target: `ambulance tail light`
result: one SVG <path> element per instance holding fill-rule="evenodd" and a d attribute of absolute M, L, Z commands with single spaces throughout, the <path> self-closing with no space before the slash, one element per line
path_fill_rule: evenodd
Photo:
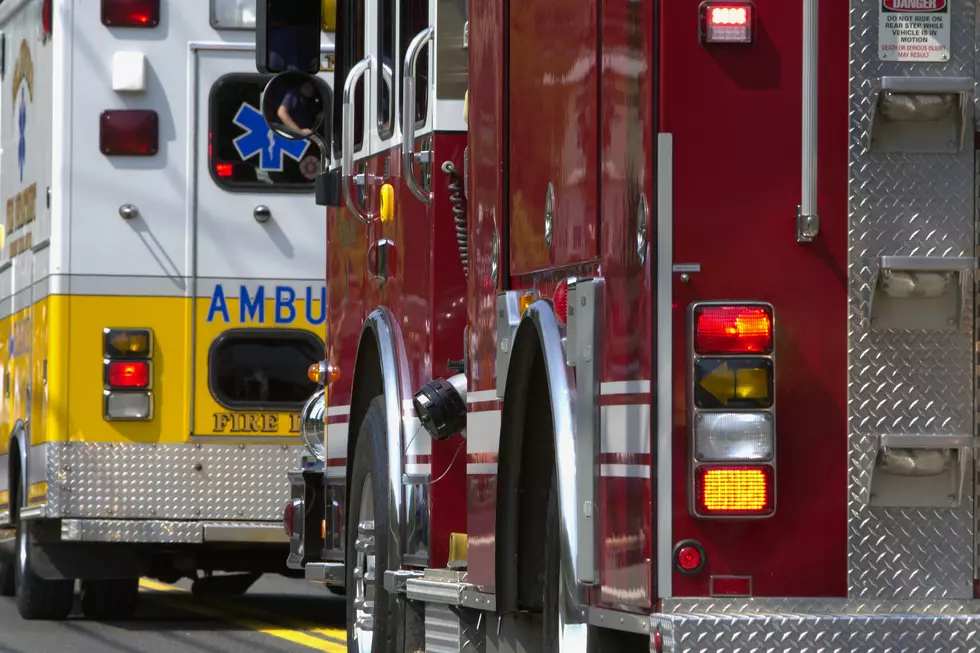
<path fill-rule="evenodd" d="M 704 518 L 767 518 L 775 513 L 776 439 L 774 310 L 770 304 L 756 302 L 705 302 L 693 304 L 689 309 L 690 405 L 691 470 L 690 507 L 693 516 Z"/>
<path fill-rule="evenodd" d="M 108 156 L 154 156 L 158 153 L 159 121 L 157 112 L 152 110 L 105 110 L 100 117 L 100 132 L 99 139 L 101 152 Z"/>
<path fill-rule="evenodd" d="M 103 415 L 106 420 L 146 421 L 152 419 L 153 409 L 153 365 L 153 343 L 152 332 L 148 329 L 136 328 L 105 328 L 103 332 Z"/>
<path fill-rule="evenodd" d="M 160 16 L 160 0 L 101 0 L 101 19 L 103 24 L 109 27 L 124 27 L 153 28 L 159 24 Z"/>

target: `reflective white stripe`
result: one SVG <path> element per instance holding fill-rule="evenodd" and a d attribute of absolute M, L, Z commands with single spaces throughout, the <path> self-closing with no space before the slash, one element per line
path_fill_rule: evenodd
<path fill-rule="evenodd" d="M 604 477 L 646 478 L 651 478 L 651 472 L 650 467 L 646 465 L 628 464 L 602 464 L 600 467 L 600 475 Z"/>
<path fill-rule="evenodd" d="M 496 454 L 499 450 L 499 443 L 501 424 L 501 410 L 495 410 L 471 412 L 467 414 L 467 451 L 468 455 L 479 454 Z"/>
<path fill-rule="evenodd" d="M 431 454 L 432 448 L 432 439 L 428 432 L 423 428 L 419 419 L 415 417 L 404 417 L 404 431 L 405 455 L 427 455 Z"/>
<path fill-rule="evenodd" d="M 467 463 L 467 474 L 474 475 L 494 475 L 497 473 L 498 467 L 497 463 Z"/>
<path fill-rule="evenodd" d="M 624 454 L 651 454 L 651 407 L 647 404 L 635 404 L 633 405 L 619 405 L 601 406 L 601 453 Z"/>
<path fill-rule="evenodd" d="M 485 391 L 467 392 L 467 404 L 500 401 L 495 390 Z"/>
<path fill-rule="evenodd" d="M 409 475 L 427 475 L 431 474 L 431 464 L 427 463 L 422 464 L 412 463 L 405 463 L 405 473 Z M 446 470 L 442 470 L 441 473 Z"/>
<path fill-rule="evenodd" d="M 347 455 L 347 444 L 349 428 L 349 422 L 342 422 L 344 423 L 327 424 L 326 451 L 326 457 L 329 459 L 346 459 Z"/>
<path fill-rule="evenodd" d="M 335 406 L 327 408 L 327 417 L 340 416 L 345 416 L 350 414 L 350 406 L 348 405 L 346 406 Z"/>
<path fill-rule="evenodd" d="M 651 390 L 651 382 L 648 380 L 634 380 L 632 381 L 606 382 L 600 384 L 600 393 L 603 395 L 611 395 L 634 394 L 649 393 Z"/>

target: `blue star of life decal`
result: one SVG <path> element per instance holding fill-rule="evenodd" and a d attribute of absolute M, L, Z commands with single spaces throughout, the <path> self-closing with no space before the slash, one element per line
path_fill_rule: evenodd
<path fill-rule="evenodd" d="M 18 126 L 19 130 L 18 145 L 18 163 L 20 175 L 20 181 L 23 182 L 24 167 L 26 156 L 26 128 L 27 118 L 26 95 L 22 90 L 21 95 L 21 101 L 18 116 Z"/>
<path fill-rule="evenodd" d="M 283 171 L 284 155 L 299 162 L 311 144 L 304 140 L 288 140 L 274 133 L 268 126 L 261 112 L 248 103 L 243 103 L 233 120 L 234 124 L 247 131 L 232 141 L 242 161 L 250 159 L 257 154 L 261 154 L 259 169 L 266 171 Z"/>

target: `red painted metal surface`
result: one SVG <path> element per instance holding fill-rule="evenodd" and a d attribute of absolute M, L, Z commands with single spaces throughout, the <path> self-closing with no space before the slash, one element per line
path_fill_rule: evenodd
<path fill-rule="evenodd" d="M 510 67 L 507 94 L 511 118 L 509 128 L 510 273 L 519 274 L 591 260 L 597 257 L 598 183 L 598 154 L 595 128 L 598 121 L 598 0 L 580 0 L 571 12 L 568 3 L 561 0 L 510 3 L 509 38 Z M 549 183 L 553 186 L 553 235 L 550 247 L 545 240 L 546 200 Z"/>
<path fill-rule="evenodd" d="M 469 89 L 469 158 L 468 217 L 470 265 L 467 304 L 469 329 L 468 382 L 470 392 L 495 390 L 496 322 L 496 293 L 506 276 L 505 185 L 503 165 L 506 147 L 504 117 L 505 2 L 470 2 Z M 471 583 L 491 589 L 495 586 L 494 535 L 496 492 L 496 476 L 492 474 L 468 475 L 466 501 L 468 545 L 468 576 Z M 497 279 L 493 278 L 492 252 L 495 232 L 501 245 Z M 498 462 L 495 454 L 469 455 L 466 462 L 476 464 L 490 464 Z"/>
<path fill-rule="evenodd" d="M 704 545 L 708 561 L 703 572 L 690 576 L 673 574 L 675 596 L 708 596 L 710 576 L 751 576 L 753 596 L 846 596 L 846 523 L 847 513 L 846 368 L 847 140 L 848 4 L 842 0 L 820 5 L 819 209 L 822 229 L 816 242 L 804 246 L 795 242 L 795 210 L 800 198 L 801 43 L 801 4 L 790 2 L 758 4 L 758 33 L 753 46 L 701 47 L 693 30 L 678 29 L 677 25 L 694 24 L 698 3 L 694 1 L 661 3 L 661 130 L 674 135 L 674 262 L 701 263 L 701 271 L 684 284 L 674 277 L 674 451 L 673 542 L 691 538 Z M 686 373 L 688 336 L 685 310 L 693 300 L 743 299 L 769 301 L 775 307 L 776 359 L 777 511 L 773 518 L 751 521 L 694 519 L 688 509 L 690 486 Z"/>
<path fill-rule="evenodd" d="M 429 209 L 413 197 L 400 176 L 400 148 L 383 153 L 366 160 L 368 173 L 381 177 L 387 166 L 394 174 L 389 180 L 396 192 L 394 219 L 386 224 L 377 220 L 365 227 L 344 209 L 328 209 L 328 249 L 327 272 L 328 296 L 328 359 L 341 367 L 341 377 L 332 387 L 328 397 L 329 406 L 349 406 L 357 346 L 366 316 L 379 305 L 387 308 L 393 314 L 406 361 L 400 383 L 408 396 L 431 378 L 452 376 L 446 362 L 462 359 L 466 318 L 464 273 L 457 248 L 445 175 L 438 167 L 448 159 L 461 171 L 466 137 L 462 134 L 438 134 L 432 139 L 435 164 L 433 179 L 434 201 Z M 431 479 L 440 479 L 430 486 L 430 516 L 429 565 L 439 567 L 447 563 L 450 532 L 465 532 L 465 445 L 458 437 L 447 442 L 432 442 Z M 384 284 L 369 276 L 369 249 L 382 238 L 392 241 L 398 253 Z M 368 186 L 366 204 L 369 211 L 377 211 L 381 182 L 376 181 Z M 405 433 L 406 446 L 411 438 L 429 438 L 427 432 Z M 344 465 L 347 461 L 331 460 L 331 465 Z"/>

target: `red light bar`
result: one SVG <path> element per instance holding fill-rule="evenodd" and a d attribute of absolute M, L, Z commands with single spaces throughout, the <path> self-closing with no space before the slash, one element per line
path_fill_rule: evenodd
<path fill-rule="evenodd" d="M 233 164 L 229 163 L 217 163 L 216 166 L 216 173 L 219 177 L 224 178 L 228 178 L 233 176 L 233 172 L 234 168 Z"/>
<path fill-rule="evenodd" d="M 755 6 L 749 2 L 703 2 L 700 8 L 701 40 L 705 43 L 730 43 L 747 44 L 753 42 L 755 29 Z"/>
<path fill-rule="evenodd" d="M 110 27 L 127 27 L 150 28 L 155 27 L 159 24 L 160 16 L 160 0 L 101 0 L 101 19 L 103 24 Z"/>
<path fill-rule="evenodd" d="M 108 370 L 107 379 L 109 387 L 118 388 L 146 388 L 149 384 L 149 363 L 145 361 L 113 361 L 108 364 Z"/>
<path fill-rule="evenodd" d="M 769 466 L 700 466 L 695 471 L 695 513 L 702 516 L 768 516 L 774 513 L 773 469 Z"/>
<path fill-rule="evenodd" d="M 773 347 L 773 323 L 771 310 L 764 306 L 738 305 L 706 305 L 695 308 L 695 351 L 699 354 L 770 354 Z"/>
<path fill-rule="evenodd" d="M 158 153 L 159 122 L 157 112 L 150 110 L 107 110 L 100 115 L 100 150 L 104 155 L 131 156 L 152 156 Z"/>

